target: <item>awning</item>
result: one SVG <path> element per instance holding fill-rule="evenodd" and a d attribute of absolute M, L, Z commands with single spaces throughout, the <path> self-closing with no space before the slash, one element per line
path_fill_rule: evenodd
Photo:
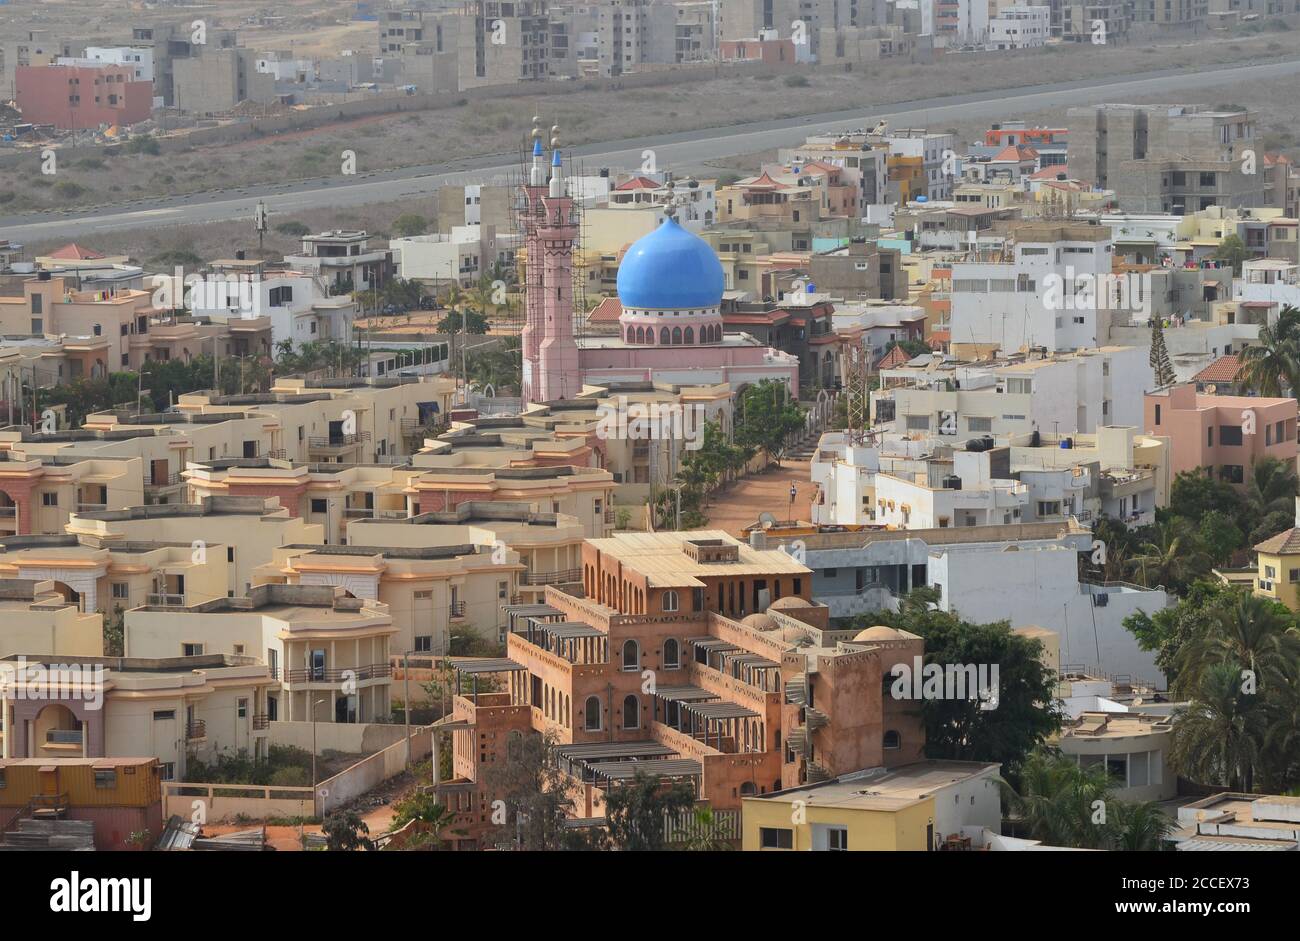
<path fill-rule="evenodd" d="M 587 770 L 597 779 L 602 779 L 609 782 L 625 782 L 634 779 L 638 773 L 653 777 L 698 777 L 702 775 L 702 764 L 694 759 L 673 758 L 675 759 L 656 759 L 640 761 L 623 761 L 603 762 L 590 765 Z"/>
<path fill-rule="evenodd" d="M 692 685 L 683 686 L 661 686 L 655 688 L 653 695 L 667 702 L 698 702 L 721 699 L 719 695 Z"/>
<path fill-rule="evenodd" d="M 508 658 L 451 658 L 450 663 L 453 669 L 462 673 L 475 674 L 522 671 L 526 670 L 524 666 Z"/>

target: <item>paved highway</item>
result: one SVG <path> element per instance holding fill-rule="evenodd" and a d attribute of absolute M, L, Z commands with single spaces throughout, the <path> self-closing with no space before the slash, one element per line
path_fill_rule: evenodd
<path fill-rule="evenodd" d="M 808 133 L 869 127 L 884 118 L 893 126 L 946 127 L 956 120 L 1011 118 L 1027 112 L 1164 94 L 1175 104 L 1195 101 L 1195 90 L 1235 82 L 1285 77 L 1300 74 L 1300 58 L 1260 64 L 1140 73 L 1113 80 L 1103 78 L 1035 86 L 1032 90 L 985 92 L 929 98 L 865 109 L 852 109 L 809 116 L 579 146 L 568 150 L 591 174 L 601 167 L 616 169 L 641 167 L 645 150 L 653 149 L 658 168 L 695 173 L 708 160 L 798 144 Z M 104 231 L 250 219 L 260 198 L 273 213 L 285 219 L 302 210 L 359 205 L 426 197 L 445 184 L 502 182 L 517 168 L 514 155 L 496 154 L 416 167 L 149 199 L 118 206 L 0 218 L 0 236 L 25 244 L 57 238 L 78 238 Z"/>

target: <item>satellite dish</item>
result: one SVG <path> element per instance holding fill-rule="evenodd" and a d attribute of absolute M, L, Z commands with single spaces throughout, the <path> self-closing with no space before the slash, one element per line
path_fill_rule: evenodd
<path fill-rule="evenodd" d="M 1205 388 L 1206 394 L 1212 395 L 1216 393 L 1217 389 L 1217 384 L 1208 384 Z"/>
<path fill-rule="evenodd" d="M 758 522 L 764 528 L 769 528 L 777 523 L 776 517 L 770 512 L 765 511 L 759 515 Z"/>

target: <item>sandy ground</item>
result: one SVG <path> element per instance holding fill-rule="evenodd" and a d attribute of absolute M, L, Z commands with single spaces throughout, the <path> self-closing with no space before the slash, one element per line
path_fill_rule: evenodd
<path fill-rule="evenodd" d="M 737 535 L 747 526 L 757 521 L 759 514 L 765 511 L 772 513 L 778 520 L 786 520 L 790 514 L 790 484 L 795 484 L 794 516 L 806 521 L 810 515 L 811 502 L 816 493 L 816 488 L 809 479 L 810 471 L 809 462 L 786 459 L 779 467 L 774 466 L 763 473 L 750 476 L 734 484 L 719 496 L 716 502 L 705 509 L 709 519 L 706 529 L 721 529 Z"/>

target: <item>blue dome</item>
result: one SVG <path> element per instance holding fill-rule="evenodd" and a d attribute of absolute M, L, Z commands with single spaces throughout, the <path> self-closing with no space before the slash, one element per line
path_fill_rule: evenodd
<path fill-rule="evenodd" d="M 725 287 L 723 269 L 716 254 L 704 240 L 684 229 L 674 219 L 667 219 L 658 228 L 636 241 L 625 254 L 617 273 L 617 292 L 623 308 L 648 309 L 693 309 L 718 307 Z"/>

